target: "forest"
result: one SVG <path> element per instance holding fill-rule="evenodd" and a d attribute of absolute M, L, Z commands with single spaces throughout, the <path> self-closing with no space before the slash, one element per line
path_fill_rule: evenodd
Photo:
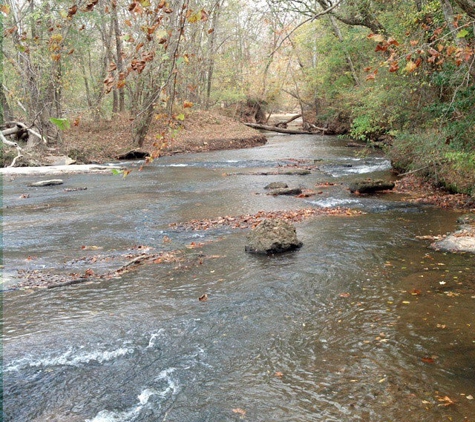
<path fill-rule="evenodd" d="M 121 118 L 130 120 L 130 136 L 138 147 L 143 145 L 152 124 L 159 120 L 165 129 L 156 138 L 157 148 L 178 130 L 192 112 L 207 110 L 264 124 L 271 113 L 302 114 L 304 129 L 325 128 L 328 132 L 366 142 L 371 148 L 383 148 L 400 173 L 416 173 L 453 192 L 475 195 L 475 0 L 262 0 L 254 2 L 234 0 L 7 0 L 1 4 L 2 45 L 1 136 L 3 144 L 2 163 L 11 166 L 23 141 L 31 148 L 45 148 L 62 142 L 69 129 Z"/>

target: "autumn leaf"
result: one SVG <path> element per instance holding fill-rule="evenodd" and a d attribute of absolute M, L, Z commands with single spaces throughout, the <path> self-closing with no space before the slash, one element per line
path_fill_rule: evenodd
<path fill-rule="evenodd" d="M 426 363 L 432 364 L 436 362 L 435 361 L 432 357 L 423 357 L 421 360 Z"/>
<path fill-rule="evenodd" d="M 445 397 L 438 397 L 438 401 L 442 403 L 440 404 L 439 405 L 439 406 L 443 406 L 447 407 L 453 405 L 455 405 L 455 403 L 452 399 L 447 396 L 443 396 Z"/>
<path fill-rule="evenodd" d="M 371 80 L 375 80 L 376 76 L 376 72 L 375 72 L 373 73 L 372 73 L 366 76 L 366 79 L 367 81 Z"/>
<path fill-rule="evenodd" d="M 94 275 L 94 271 L 91 269 L 87 269 L 85 272 L 85 276 L 88 277 L 90 277 Z"/>
<path fill-rule="evenodd" d="M 199 301 L 204 302 L 208 300 L 208 296 L 207 294 L 203 294 L 203 295 L 199 297 Z"/>
<path fill-rule="evenodd" d="M 384 36 L 380 34 L 373 34 L 375 33 L 368 35 L 368 37 L 367 38 L 379 43 L 385 41 Z"/>
<path fill-rule="evenodd" d="M 67 17 L 70 18 L 76 14 L 78 9 L 78 7 L 76 4 L 72 6 L 68 11 Z"/>
<path fill-rule="evenodd" d="M 394 61 L 396 62 L 391 63 L 389 68 L 389 72 L 393 73 L 394 72 L 398 71 L 399 70 L 399 66 L 398 62 Z"/>
<path fill-rule="evenodd" d="M 240 414 L 238 415 L 244 416 L 246 415 L 246 411 L 240 408 L 234 408 L 236 409 L 232 409 L 233 413 Z"/>
<path fill-rule="evenodd" d="M 408 73 L 412 73 L 413 72 L 417 69 L 417 65 L 411 60 L 409 61 L 408 61 L 405 67 L 405 69 Z"/>
<path fill-rule="evenodd" d="M 390 45 L 399 46 L 399 44 L 397 40 L 392 37 L 390 37 L 389 39 L 388 37 L 387 43 Z"/>
<path fill-rule="evenodd" d="M 188 101 L 184 101 L 183 106 L 185 108 L 189 108 L 193 107 L 194 104 L 192 102 Z"/>
<path fill-rule="evenodd" d="M 2 4 L 0 7 L 0 11 L 4 14 L 7 15 L 9 14 L 11 9 L 9 9 L 11 8 L 7 5 Z"/>

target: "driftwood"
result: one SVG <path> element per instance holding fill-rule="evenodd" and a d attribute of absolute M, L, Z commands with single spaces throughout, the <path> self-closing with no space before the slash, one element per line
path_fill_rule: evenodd
<path fill-rule="evenodd" d="M 253 128 L 258 129 L 277 132 L 279 133 L 294 134 L 315 134 L 314 132 L 303 130 L 287 129 L 274 126 L 258 124 L 254 123 L 244 123 L 245 125 Z M 329 129 L 315 127 L 319 131 L 325 132 Z"/>
<path fill-rule="evenodd" d="M 355 182 L 349 185 L 349 189 L 351 193 L 367 194 L 373 193 L 379 191 L 387 190 L 391 190 L 395 187 L 395 183 L 381 180 L 375 180 L 377 181 L 369 180 L 365 180 L 367 181 Z"/>
<path fill-rule="evenodd" d="M 276 127 L 287 128 L 288 123 L 290 123 L 295 120 L 303 116 L 301 115 L 303 114 L 300 114 L 296 115 L 287 120 L 279 122 L 273 125 Z"/>
<path fill-rule="evenodd" d="M 23 156 L 21 152 L 22 150 L 20 146 L 17 143 L 12 141 L 8 141 L 5 137 L 4 133 L 1 130 L 0 133 L 0 138 L 3 144 L 13 147 L 17 149 L 17 155 L 13 160 L 9 167 L 14 167 L 15 164 L 17 160 Z"/>
<path fill-rule="evenodd" d="M 21 129 L 25 130 L 30 134 L 39 139 L 45 144 L 47 144 L 47 141 L 41 134 L 25 124 L 21 122 L 15 121 L 11 121 L 3 123 L 6 126 L 12 126 L 14 127 L 3 129 L 1 132 L 3 136 L 7 136 L 10 135 L 15 134 L 21 131 Z"/>

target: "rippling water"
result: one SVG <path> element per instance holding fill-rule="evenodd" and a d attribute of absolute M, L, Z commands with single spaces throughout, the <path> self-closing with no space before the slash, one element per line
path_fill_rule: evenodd
<path fill-rule="evenodd" d="M 140 173 L 134 172 L 126 179 L 102 175 L 65 175 L 66 187 L 87 186 L 88 190 L 66 193 L 60 188 L 27 189 L 30 177 L 4 181 L 4 231 L 5 287 L 14 287 L 18 269 L 66 272 L 74 268 L 84 271 L 86 263 L 74 263 L 78 256 L 100 254 L 109 257 L 138 245 L 197 253 L 184 247 L 192 241 L 206 243 L 200 251 L 210 258 L 197 265 L 145 265 L 116 279 L 49 290 L 6 290 L 3 297 L 4 375 L 4 421 L 12 421 L 314 421 L 468 421 L 475 415 L 475 285 L 473 256 L 444 254 L 427 248 L 429 242 L 416 237 L 441 234 L 455 228 L 456 213 L 411 205 L 395 194 L 353 198 L 345 188 L 350 181 L 367 176 L 389 178 L 388 162 L 378 155 L 362 158 L 332 137 L 275 137 L 263 148 L 162 158 Z M 244 254 L 246 232 L 224 228 L 201 233 L 172 230 L 168 223 L 270 210 L 310 207 L 350 206 L 368 213 L 357 217 L 319 216 L 297 225 L 298 235 L 305 245 L 298 251 L 269 258 Z M 274 180 L 310 188 L 327 180 L 336 184 L 307 199 L 265 196 L 263 187 Z M 288 163 L 293 158 L 318 162 L 319 169 L 308 176 L 257 176 L 253 173 Z M 101 247 L 99 251 L 82 251 L 84 245 Z M 30 194 L 29 199 L 18 199 L 24 192 Z M 206 303 L 197 299 L 206 292 Z"/>

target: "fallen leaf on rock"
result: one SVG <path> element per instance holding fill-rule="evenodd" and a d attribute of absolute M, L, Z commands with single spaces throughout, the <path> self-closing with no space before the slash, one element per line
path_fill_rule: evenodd
<path fill-rule="evenodd" d="M 282 372 L 278 371 L 276 372 L 275 372 L 274 376 L 281 378 L 282 378 L 284 374 Z"/>
<path fill-rule="evenodd" d="M 432 357 L 423 357 L 421 360 L 426 363 L 432 364 L 436 362 L 435 361 Z"/>
<path fill-rule="evenodd" d="M 199 301 L 204 302 L 208 300 L 208 296 L 207 294 L 203 294 L 203 295 L 199 297 Z"/>

